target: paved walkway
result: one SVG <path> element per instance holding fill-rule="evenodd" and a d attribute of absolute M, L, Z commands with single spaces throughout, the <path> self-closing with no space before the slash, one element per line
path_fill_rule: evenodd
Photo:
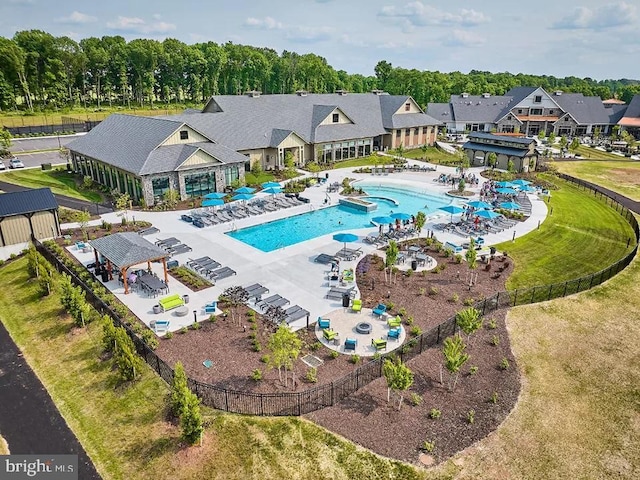
<path fill-rule="evenodd" d="M 78 454 L 78 479 L 101 479 L 91 461 L 73 433 L 69 428 L 42 384 L 25 360 L 2 323 L 0 325 L 0 432 L 7 442 L 10 452 L 14 454 Z"/>

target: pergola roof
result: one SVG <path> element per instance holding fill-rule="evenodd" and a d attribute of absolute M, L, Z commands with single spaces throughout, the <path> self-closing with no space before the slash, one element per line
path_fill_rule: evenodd
<path fill-rule="evenodd" d="M 90 245 L 98 252 L 118 267 L 123 268 L 147 262 L 169 257 L 170 255 L 164 250 L 148 241 L 136 233 L 130 232 L 122 232 L 113 234 L 90 241 Z"/>

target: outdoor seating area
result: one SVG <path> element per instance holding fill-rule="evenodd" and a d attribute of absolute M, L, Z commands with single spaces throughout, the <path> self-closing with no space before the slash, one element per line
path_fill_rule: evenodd
<path fill-rule="evenodd" d="M 208 256 L 204 256 L 196 259 L 189 259 L 186 263 L 187 267 L 192 270 L 200 276 L 214 283 L 219 280 L 235 275 L 237 272 L 229 267 L 224 267 L 218 262 Z"/>
<path fill-rule="evenodd" d="M 166 312 L 172 309 L 183 306 L 185 302 L 183 297 L 178 294 L 174 294 L 167 297 L 161 298 L 158 302 L 163 312 Z"/>

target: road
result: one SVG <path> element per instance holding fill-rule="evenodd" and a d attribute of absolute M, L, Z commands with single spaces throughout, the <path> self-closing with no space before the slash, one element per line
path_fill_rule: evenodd
<path fill-rule="evenodd" d="M 55 136 L 39 137 L 12 139 L 12 144 L 9 150 L 13 153 L 18 154 L 25 151 L 57 149 L 63 147 L 78 137 L 77 133 L 76 135 Z"/>

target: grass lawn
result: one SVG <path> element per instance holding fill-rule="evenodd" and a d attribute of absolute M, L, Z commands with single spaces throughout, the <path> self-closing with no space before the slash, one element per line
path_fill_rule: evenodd
<path fill-rule="evenodd" d="M 586 159 L 599 160 L 607 160 L 620 161 L 625 160 L 625 157 L 611 152 L 607 152 L 584 145 L 580 145 L 575 153 Z"/>
<path fill-rule="evenodd" d="M 259 185 L 266 182 L 274 181 L 274 175 L 270 173 L 264 171 L 257 175 L 251 172 L 245 172 L 245 183 L 248 185 Z"/>
<path fill-rule="evenodd" d="M 600 161 L 594 160 L 555 162 L 553 164 L 559 171 L 603 186 L 637 201 L 640 201 L 640 162 L 617 156 L 615 160 Z"/>
<path fill-rule="evenodd" d="M 406 158 L 421 160 L 427 161 L 427 162 L 445 165 L 460 163 L 460 158 L 456 155 L 448 153 L 436 147 L 428 147 L 426 154 L 420 148 L 408 150 L 405 151 L 404 156 Z"/>
<path fill-rule="evenodd" d="M 38 188 L 49 187 L 54 194 L 60 194 L 75 198 L 92 202 L 102 203 L 102 195 L 96 192 L 80 189 L 77 183 L 78 177 L 71 173 L 61 170 L 49 170 L 45 171 L 34 169 L 26 169 L 6 172 L 0 175 L 0 180 L 19 185 L 32 188 Z"/>
<path fill-rule="evenodd" d="M 99 325 L 93 324 L 83 330 L 73 329 L 69 316 L 60 316 L 61 309 L 56 295 L 40 300 L 34 285 L 27 278 L 26 259 L 20 259 L 0 268 L 0 318 L 24 353 L 26 359 L 46 387 L 52 398 L 105 479 L 245 479 L 249 478 L 346 479 L 358 478 L 413 479 L 424 478 L 424 473 L 402 463 L 381 458 L 350 443 L 303 419 L 295 418 L 262 418 L 242 416 L 204 410 L 204 417 L 209 426 L 206 430 L 203 447 L 183 448 L 179 447 L 179 429 L 165 421 L 165 400 L 169 388 L 148 367 L 143 369 L 140 380 L 131 385 L 117 387 L 109 362 L 99 361 L 101 332 Z"/>
<path fill-rule="evenodd" d="M 561 187 L 553 192 L 548 206 L 554 212 L 541 224 L 540 228 L 513 242 L 507 242 L 497 245 L 498 251 L 506 250 L 515 261 L 515 269 L 507 284 L 508 289 L 513 289 L 555 283 L 559 283 L 601 270 L 623 257 L 629 251 L 626 240 L 631 239 L 630 249 L 635 245 L 633 231 L 627 222 L 613 209 L 569 183 L 552 176 L 546 177 Z"/>

